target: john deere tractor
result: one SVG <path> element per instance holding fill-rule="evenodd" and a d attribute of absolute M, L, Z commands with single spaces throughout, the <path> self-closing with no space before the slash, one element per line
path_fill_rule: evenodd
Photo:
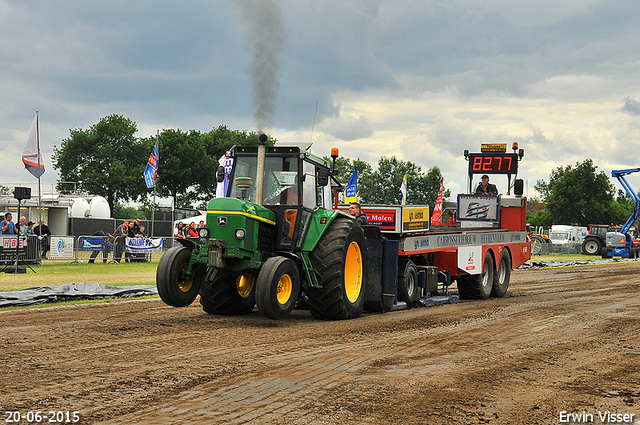
<path fill-rule="evenodd" d="M 362 312 L 365 301 L 365 275 L 368 265 L 367 241 L 363 229 L 346 213 L 331 209 L 331 163 L 297 147 L 266 147 L 266 137 L 262 137 L 259 147 L 235 148 L 232 154 L 233 167 L 230 173 L 227 197 L 213 199 L 208 203 L 206 227 L 200 230 L 199 237 L 177 240 L 181 245 L 170 249 L 161 257 L 157 272 L 157 287 L 163 302 L 175 307 L 189 306 L 198 295 L 204 311 L 211 314 L 230 315 L 249 314 L 257 306 L 261 313 L 271 319 L 285 319 L 297 304 L 305 304 L 317 319 L 347 319 L 356 317 Z M 225 176 L 222 168 L 218 176 L 220 181 Z"/>

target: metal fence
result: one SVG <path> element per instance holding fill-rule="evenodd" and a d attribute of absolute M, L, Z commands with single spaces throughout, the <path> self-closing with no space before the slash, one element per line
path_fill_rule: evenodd
<path fill-rule="evenodd" d="M 538 245 L 534 251 L 532 246 L 532 255 L 538 255 L 561 254 L 582 254 L 582 247 L 580 243 L 560 244 L 547 243 L 545 242 Z"/>
<path fill-rule="evenodd" d="M 139 241 L 126 241 L 130 238 L 118 237 L 83 235 L 78 237 L 54 235 L 48 238 L 35 236 L 1 236 L 0 238 L 0 267 L 15 265 L 17 260 L 19 265 L 36 264 L 42 264 L 42 260 L 53 261 L 66 261 L 74 263 L 87 262 L 91 263 L 96 262 L 102 263 L 127 261 L 136 262 L 146 262 L 161 257 L 164 251 L 174 245 L 173 238 L 164 238 L 144 239 L 155 241 L 160 245 L 156 248 L 149 247 L 141 243 L 130 243 Z"/>

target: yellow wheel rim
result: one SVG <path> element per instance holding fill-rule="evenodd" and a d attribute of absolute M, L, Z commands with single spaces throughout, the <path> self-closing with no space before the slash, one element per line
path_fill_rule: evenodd
<path fill-rule="evenodd" d="M 184 279 L 177 283 L 179 288 L 182 292 L 187 292 L 191 289 L 193 282 L 193 280 L 188 280 Z M 187 272 L 188 268 L 188 263 L 184 262 L 180 267 L 180 271 L 181 275 L 183 275 Z"/>
<path fill-rule="evenodd" d="M 239 275 L 236 279 L 236 284 L 237 290 L 239 294 L 243 299 L 249 297 L 253 289 L 255 280 L 253 275 L 249 273 Z"/>
<path fill-rule="evenodd" d="M 292 280 L 288 274 L 283 274 L 280 278 L 277 285 L 277 294 L 276 294 L 278 302 L 283 305 L 287 303 L 291 296 L 293 287 Z"/>
<path fill-rule="evenodd" d="M 363 276 L 363 262 L 362 253 L 359 244 L 354 241 L 349 244 L 346 257 L 344 278 L 346 295 L 349 301 L 353 304 L 359 297 L 361 292 Z"/>

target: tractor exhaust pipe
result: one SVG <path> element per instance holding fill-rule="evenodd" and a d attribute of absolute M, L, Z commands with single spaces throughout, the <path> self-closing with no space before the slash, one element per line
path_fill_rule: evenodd
<path fill-rule="evenodd" d="M 256 203 L 262 206 L 263 200 L 264 174 L 265 165 L 266 149 L 266 143 L 269 137 L 265 134 L 260 134 L 259 139 L 257 160 L 256 181 Z"/>

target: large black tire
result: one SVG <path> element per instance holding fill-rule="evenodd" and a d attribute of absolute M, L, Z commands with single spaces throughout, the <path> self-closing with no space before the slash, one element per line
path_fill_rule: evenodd
<path fill-rule="evenodd" d="M 596 255 L 600 254 L 603 246 L 602 242 L 599 238 L 591 237 L 584 240 L 582 246 L 582 255 Z"/>
<path fill-rule="evenodd" d="M 204 281 L 200 289 L 200 302 L 205 312 L 209 314 L 232 315 L 250 314 L 253 310 L 255 305 L 255 279 L 253 275 L 249 273 L 236 276 L 228 272 L 218 272 L 212 281 Z"/>
<path fill-rule="evenodd" d="M 271 319 L 284 319 L 289 315 L 295 306 L 300 289 L 300 275 L 299 270 L 296 264 L 292 259 L 283 257 L 271 257 L 264 264 L 260 270 L 256 284 L 256 301 L 258 309 L 267 317 Z"/>
<path fill-rule="evenodd" d="M 603 247 L 601 250 L 601 258 L 605 259 L 612 258 L 608 256 L 609 249 L 607 247 Z"/>
<path fill-rule="evenodd" d="M 471 275 L 462 275 L 457 279 L 457 283 L 460 299 L 486 299 L 491 295 L 493 284 L 495 271 L 495 267 L 492 254 L 487 251 L 483 265 L 483 270 L 481 274 Z"/>
<path fill-rule="evenodd" d="M 503 297 L 507 292 L 510 281 L 511 268 L 512 264 L 510 252 L 505 248 L 502 251 L 500 255 L 500 260 L 498 265 L 498 269 L 494 274 L 493 285 L 491 291 L 491 296 L 498 298 Z"/>
<path fill-rule="evenodd" d="M 414 262 L 410 260 L 404 264 L 404 268 L 401 268 L 401 274 L 399 274 L 398 279 L 397 290 L 398 300 L 406 302 L 409 305 L 417 301 L 420 296 L 420 288 L 418 285 L 418 270 Z"/>
<path fill-rule="evenodd" d="M 196 270 L 190 280 L 185 279 L 184 274 L 188 269 L 190 259 L 192 250 L 183 246 L 171 248 L 164 253 L 159 262 L 156 277 L 156 283 L 160 297 L 165 303 L 174 307 L 184 307 L 190 305 L 197 297 L 203 279 L 203 275 L 200 271 Z"/>
<path fill-rule="evenodd" d="M 531 254 L 534 255 L 538 255 L 542 253 L 542 248 L 546 242 L 544 238 L 538 235 L 534 235 L 530 237 L 531 241 Z"/>
<path fill-rule="evenodd" d="M 366 240 L 363 230 L 354 220 L 340 217 L 335 219 L 312 252 L 310 257 L 314 270 L 318 277 L 318 281 L 322 288 L 308 288 L 309 304 L 312 315 L 320 319 L 337 320 L 356 318 L 362 313 L 366 296 L 364 288 L 365 282 L 365 274 L 368 267 L 368 254 Z"/>

